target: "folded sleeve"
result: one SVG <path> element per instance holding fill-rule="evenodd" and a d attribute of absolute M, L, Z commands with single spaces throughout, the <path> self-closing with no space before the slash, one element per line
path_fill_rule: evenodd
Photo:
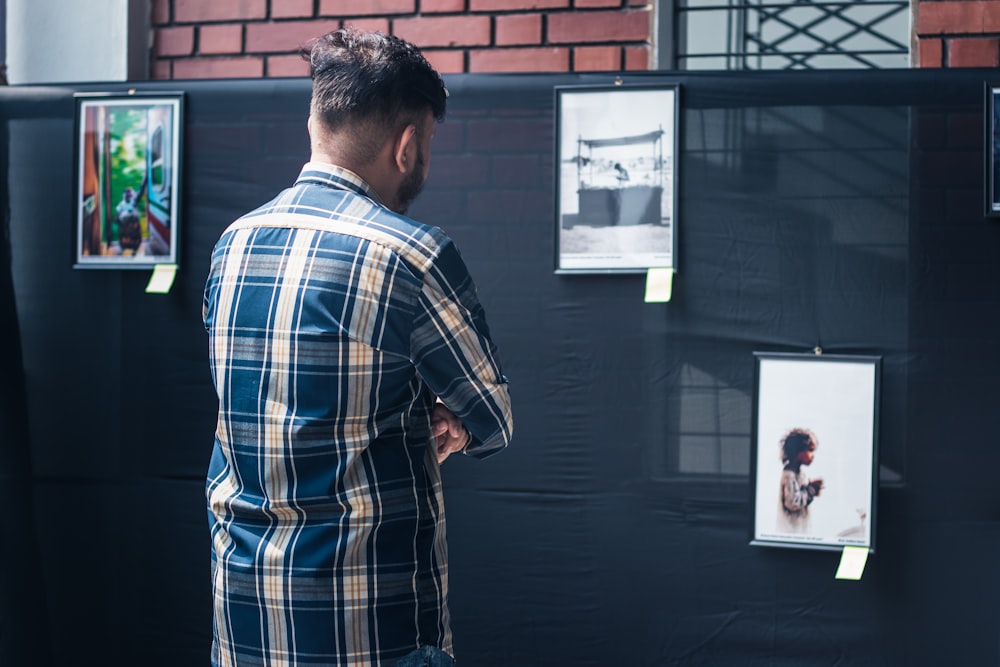
<path fill-rule="evenodd" d="M 423 285 L 415 315 L 411 340 L 412 360 L 420 376 L 431 390 L 463 423 L 473 437 L 465 453 L 483 459 L 505 448 L 510 441 L 513 427 L 508 381 L 501 369 L 496 348 L 490 336 L 484 310 L 479 302 L 474 283 L 456 247 L 450 241 L 444 244 L 424 276 Z"/>

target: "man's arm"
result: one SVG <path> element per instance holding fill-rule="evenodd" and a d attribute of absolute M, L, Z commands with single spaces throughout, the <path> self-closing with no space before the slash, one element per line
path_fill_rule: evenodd
<path fill-rule="evenodd" d="M 454 244 L 447 243 L 426 273 L 411 340 L 413 360 L 419 374 L 450 414 L 460 420 L 462 430 L 440 410 L 435 411 L 435 434 L 440 455 L 442 448 L 449 454 L 459 450 L 480 458 L 488 456 L 506 447 L 511 437 L 513 426 L 507 380 L 500 368 L 495 347 L 471 277 Z M 448 425 L 447 433 L 441 429 L 442 422 Z M 467 443 L 462 429 L 470 434 Z"/>

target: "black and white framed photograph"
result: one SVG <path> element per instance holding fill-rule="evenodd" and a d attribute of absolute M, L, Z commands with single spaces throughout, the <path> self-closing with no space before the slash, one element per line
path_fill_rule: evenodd
<path fill-rule="evenodd" d="M 984 153 L 985 158 L 984 173 L 985 213 L 986 217 L 1000 217 L 1000 82 L 987 82 L 985 88 L 985 130 Z"/>
<path fill-rule="evenodd" d="M 76 95 L 76 182 L 75 186 L 76 240 L 75 268 L 143 268 L 163 264 L 176 264 L 178 260 L 178 227 L 181 132 L 183 93 L 177 93 L 81 93 Z"/>
<path fill-rule="evenodd" d="M 616 85 L 608 86 L 568 86 L 556 88 L 556 273 L 578 273 L 641 272 L 653 268 L 675 268 L 676 228 L 676 163 L 679 91 L 678 85 Z"/>
<path fill-rule="evenodd" d="M 755 353 L 755 387 L 752 439 L 752 512 L 751 545 L 827 549 L 841 549 L 845 546 L 867 547 L 873 553 L 878 479 L 878 425 L 881 357 L 876 356 L 808 354 Z"/>

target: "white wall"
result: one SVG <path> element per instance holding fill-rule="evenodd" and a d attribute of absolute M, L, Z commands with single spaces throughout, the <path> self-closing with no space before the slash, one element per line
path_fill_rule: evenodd
<path fill-rule="evenodd" d="M 133 78 L 147 78 L 136 69 L 137 55 L 148 60 L 148 53 L 135 54 L 137 44 L 149 44 L 148 0 L 7 0 L 7 23 L 6 27 L 8 79 L 11 84 L 63 83 L 76 82 L 124 81 Z M 145 35 L 136 35 L 137 18 Z M 133 26 L 130 40 L 130 22 Z M 132 58 L 132 67 L 130 71 L 130 54 Z"/>

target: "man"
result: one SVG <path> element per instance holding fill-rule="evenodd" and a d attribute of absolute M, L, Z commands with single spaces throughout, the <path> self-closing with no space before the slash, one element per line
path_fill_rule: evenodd
<path fill-rule="evenodd" d="M 210 361 L 221 406 L 206 489 L 213 546 L 214 665 L 451 665 L 453 652 L 447 605 L 447 558 L 440 463 L 456 451 L 483 458 L 506 447 L 512 431 L 509 394 L 472 280 L 453 242 L 440 230 L 403 216 L 427 176 L 434 125 L 444 117 L 447 94 L 442 80 L 415 47 L 394 37 L 340 29 L 317 40 L 308 55 L 314 85 L 308 126 L 312 155 L 292 187 L 229 226 L 215 248 L 205 293 L 204 320 L 210 339 Z"/>

